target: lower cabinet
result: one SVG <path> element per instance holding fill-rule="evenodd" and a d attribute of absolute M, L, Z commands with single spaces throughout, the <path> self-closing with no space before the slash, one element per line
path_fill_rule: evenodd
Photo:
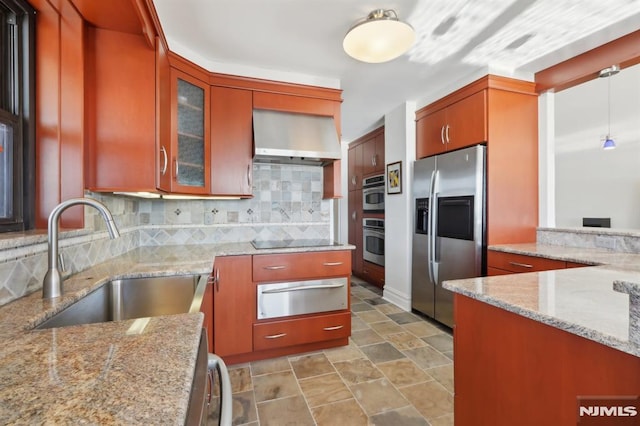
<path fill-rule="evenodd" d="M 549 270 L 588 266 L 588 265 L 577 263 L 532 256 L 488 250 L 487 257 L 487 275 L 491 276 L 527 272 L 536 272 Z"/>
<path fill-rule="evenodd" d="M 251 352 L 253 344 L 251 331 L 255 315 L 255 303 L 256 295 L 252 281 L 251 270 L 252 256 L 232 256 L 216 257 L 214 262 L 213 279 L 213 319 L 214 323 L 213 344 L 214 352 L 219 356 L 223 357 Z"/>
<path fill-rule="evenodd" d="M 204 327 L 207 331 L 208 345 L 208 352 L 214 352 L 214 333 L 213 326 L 214 328 L 213 311 L 213 293 L 214 289 L 213 284 L 213 274 L 209 278 L 201 306 L 201 311 L 204 315 Z"/>
<path fill-rule="evenodd" d="M 225 359 L 228 364 L 232 364 L 338 346 L 347 345 L 351 330 L 351 313 L 349 308 L 350 288 L 351 254 L 348 250 L 326 251 L 216 257 L 209 291 L 213 301 L 213 331 L 211 339 L 213 352 Z M 258 319 L 258 291 L 273 293 L 272 298 L 286 291 L 294 291 L 296 300 L 308 289 L 311 297 L 318 297 L 318 291 L 344 291 L 342 302 L 335 306 L 336 310 L 298 314 L 299 309 L 287 310 L 286 316 Z M 293 296 L 279 296 L 293 300 Z M 327 285 L 327 290 L 318 288 Z"/>
<path fill-rule="evenodd" d="M 384 288 L 385 278 L 385 272 L 384 267 L 364 260 L 363 264 L 362 275 L 365 280 L 370 283 L 375 285 L 380 288 Z"/>
<path fill-rule="evenodd" d="M 312 317 L 287 320 L 272 321 L 256 324 L 253 326 L 253 346 L 256 351 L 304 344 L 327 340 L 332 340 L 340 338 L 348 338 L 351 333 L 351 316 L 350 312 L 337 313 L 339 314 L 317 315 Z"/>
<path fill-rule="evenodd" d="M 594 395 L 622 396 L 639 394 L 640 363 L 637 357 L 601 344 L 468 297 L 455 294 L 454 365 L 454 414 L 456 426 L 497 425 L 516 425 L 525 426 L 552 425 L 556 426 L 595 425 L 635 424 L 632 416 L 617 424 L 615 417 L 577 418 L 578 404 L 582 395 L 592 399 Z"/>

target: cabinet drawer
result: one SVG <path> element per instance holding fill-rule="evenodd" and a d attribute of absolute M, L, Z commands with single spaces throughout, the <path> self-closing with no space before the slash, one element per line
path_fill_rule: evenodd
<path fill-rule="evenodd" d="M 522 272 L 531 272 L 558 269 L 564 269 L 567 262 L 537 257 L 509 253 L 499 252 L 488 250 L 488 268 L 496 268 L 517 273 Z"/>
<path fill-rule="evenodd" d="M 346 276 L 350 275 L 351 269 L 351 256 L 349 251 L 324 251 L 320 252 L 313 252 L 270 255 L 253 255 L 253 282 L 264 282 L 285 281 L 309 278 L 316 278 L 340 276 Z"/>
<path fill-rule="evenodd" d="M 344 312 L 344 313 L 332 314 L 311 317 L 254 324 L 253 331 L 253 347 L 254 351 L 270 349 L 343 338 L 351 335 L 351 312 Z"/>

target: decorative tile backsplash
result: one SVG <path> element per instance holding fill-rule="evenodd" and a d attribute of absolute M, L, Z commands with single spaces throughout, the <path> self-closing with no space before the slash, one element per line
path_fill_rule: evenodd
<path fill-rule="evenodd" d="M 238 200 L 170 200 L 146 199 L 97 193 L 86 193 L 88 197 L 100 200 L 109 208 L 122 235 L 113 241 L 108 238 L 103 219 L 95 209 L 85 208 L 86 229 L 64 233 L 60 241 L 60 250 L 65 260 L 66 274 L 72 274 L 140 246 L 183 244 L 202 244 L 247 241 L 263 239 L 329 238 L 331 234 L 330 201 L 322 199 L 322 168 L 317 166 L 253 164 L 253 198 Z M 0 306 L 40 288 L 47 268 L 47 233 L 35 233 L 26 237 L 21 235 L 12 240 L 7 234 L 0 241 Z"/>

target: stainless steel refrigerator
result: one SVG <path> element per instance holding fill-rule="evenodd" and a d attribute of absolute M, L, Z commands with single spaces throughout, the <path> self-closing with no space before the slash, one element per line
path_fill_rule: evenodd
<path fill-rule="evenodd" d="M 413 190 L 414 222 L 412 258 L 412 308 L 448 326 L 453 328 L 453 293 L 442 287 L 442 281 L 480 276 L 486 273 L 486 237 L 485 214 L 486 147 L 481 144 L 472 147 L 433 156 L 415 161 L 413 172 Z"/>

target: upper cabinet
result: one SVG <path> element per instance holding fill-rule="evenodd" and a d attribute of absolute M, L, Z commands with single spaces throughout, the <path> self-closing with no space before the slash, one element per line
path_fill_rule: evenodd
<path fill-rule="evenodd" d="M 362 164 L 363 166 L 362 175 L 367 176 L 379 172 L 383 172 L 384 168 L 384 135 L 378 135 L 372 137 L 363 144 L 363 153 Z"/>
<path fill-rule="evenodd" d="M 358 144 L 354 146 L 350 146 L 348 153 L 348 179 L 349 191 L 358 190 L 362 188 L 363 156 L 364 144 Z"/>
<path fill-rule="evenodd" d="M 358 190 L 362 188 L 363 178 L 372 175 L 384 173 L 385 169 L 385 153 L 384 126 L 377 129 L 359 138 L 350 144 L 349 150 L 348 167 L 348 178 L 349 190 Z"/>
<path fill-rule="evenodd" d="M 156 187 L 154 158 L 156 142 L 155 133 L 156 120 L 155 113 L 155 55 L 142 36 L 88 27 L 85 32 L 85 84 L 84 121 L 86 162 L 85 171 L 85 187 L 94 191 L 126 191 L 133 187 L 138 191 L 154 191 Z"/>
<path fill-rule="evenodd" d="M 252 91 L 248 90 L 224 87 L 211 86 L 211 193 L 218 195 L 248 197 L 252 196 L 252 137 Z"/>
<path fill-rule="evenodd" d="M 487 95 L 486 90 L 482 90 L 440 109 L 430 112 L 418 119 L 416 125 L 416 152 L 417 158 L 422 158 L 447 151 L 469 146 L 487 141 L 487 123 L 486 116 L 487 110 L 486 101 Z"/>
<path fill-rule="evenodd" d="M 210 95 L 208 84 L 176 69 L 172 69 L 171 94 L 171 144 L 167 154 L 172 177 L 170 191 L 183 193 L 210 194 L 210 115 L 209 111 Z"/>
<path fill-rule="evenodd" d="M 140 33 L 134 34 L 87 26 L 84 47 L 84 66 L 87 91 L 84 100 L 85 136 L 78 141 L 85 141 L 84 188 L 99 192 L 143 192 L 185 194 L 247 198 L 252 196 L 253 144 L 253 108 L 267 109 L 333 117 L 338 141 L 340 133 L 341 90 L 213 73 L 168 50 L 153 9 L 148 2 L 137 0 L 131 4 L 140 21 Z M 340 161 L 324 166 L 323 198 L 340 198 Z M 86 12 L 102 18 L 89 7 Z"/>

